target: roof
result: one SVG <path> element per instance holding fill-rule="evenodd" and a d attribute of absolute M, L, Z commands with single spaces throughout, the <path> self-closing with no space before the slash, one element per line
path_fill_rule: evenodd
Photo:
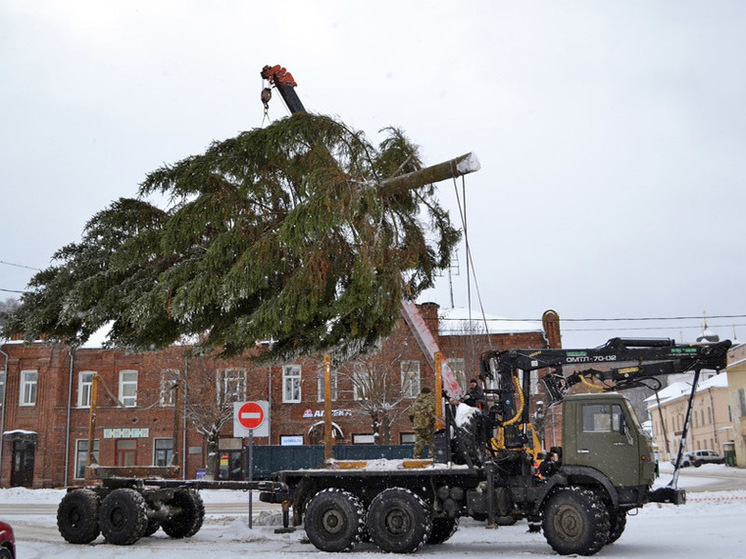
<path fill-rule="evenodd" d="M 439 312 L 439 332 L 441 336 L 446 335 L 451 336 L 481 334 L 487 333 L 492 334 L 503 334 L 537 332 L 544 332 L 541 322 L 537 322 L 513 319 L 500 316 L 487 314 L 483 315 L 481 311 L 471 310 L 457 307 L 445 309 L 441 308 Z"/>
<path fill-rule="evenodd" d="M 662 389 L 658 393 L 661 404 L 675 400 L 691 393 L 691 382 L 687 381 L 677 381 Z M 697 393 L 712 388 L 728 388 L 728 379 L 726 374 L 717 374 L 705 380 L 700 381 L 696 391 Z M 657 405 L 656 396 L 652 395 L 644 400 L 650 406 Z"/>

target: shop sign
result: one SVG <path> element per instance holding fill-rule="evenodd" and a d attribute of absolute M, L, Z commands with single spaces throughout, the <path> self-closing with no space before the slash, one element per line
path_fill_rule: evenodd
<path fill-rule="evenodd" d="M 119 428 L 117 429 L 103 429 L 103 435 L 105 439 L 136 438 L 149 438 L 149 428 Z"/>
<path fill-rule="evenodd" d="M 303 414 L 303 418 L 323 418 L 325 414 L 323 409 L 318 410 L 306 409 Z M 352 417 L 353 413 L 353 409 L 332 409 L 332 417 Z"/>

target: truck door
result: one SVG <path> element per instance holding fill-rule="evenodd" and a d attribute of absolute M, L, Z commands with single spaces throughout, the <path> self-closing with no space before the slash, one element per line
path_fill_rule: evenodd
<path fill-rule="evenodd" d="M 619 403 L 591 401 L 581 403 L 577 419 L 577 444 L 575 448 L 576 455 L 569 459 L 575 464 L 592 467 L 604 473 L 615 486 L 639 486 L 640 470 L 639 445 L 632 419 L 627 417 L 627 407 Z"/>

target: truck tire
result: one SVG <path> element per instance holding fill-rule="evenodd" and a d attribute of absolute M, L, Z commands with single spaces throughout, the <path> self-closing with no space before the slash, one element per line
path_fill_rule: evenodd
<path fill-rule="evenodd" d="M 364 522 L 365 510 L 359 499 L 353 494 L 338 488 L 328 488 L 320 491 L 312 498 L 306 508 L 304 524 L 307 537 L 316 548 L 323 551 L 335 552 L 352 550 L 361 540 L 365 526 Z"/>
<path fill-rule="evenodd" d="M 149 519 L 148 524 L 144 533 L 142 537 L 147 537 L 151 536 L 157 532 L 161 525 L 159 521 L 151 519 Z"/>
<path fill-rule="evenodd" d="M 701 460 L 694 460 L 693 464 L 695 468 L 698 468 L 702 466 L 703 465 L 703 461 Z"/>
<path fill-rule="evenodd" d="M 142 495 L 135 490 L 128 488 L 121 488 L 113 491 L 102 500 L 99 510 L 99 523 L 101 531 L 107 542 L 117 545 L 131 545 L 142 537 L 148 525 L 147 505 Z"/>
<path fill-rule="evenodd" d="M 10 549 L 6 547 L 0 546 L 0 559 L 14 559 L 12 553 Z"/>
<path fill-rule="evenodd" d="M 75 544 L 86 544 L 96 539 L 100 533 L 98 514 L 100 503 L 100 497 L 90 489 L 79 489 L 67 493 L 60 502 L 57 513 L 57 524 L 59 532 L 67 542 Z"/>
<path fill-rule="evenodd" d="M 427 541 L 427 545 L 435 545 L 442 544 L 453 536 L 458 530 L 458 518 L 434 518 L 432 521 L 432 529 L 429 537 Z"/>
<path fill-rule="evenodd" d="M 367 517 L 367 527 L 373 542 L 382 550 L 386 552 L 405 553 L 415 552 L 427 542 L 432 530 L 432 521 L 427 504 L 418 496 L 409 490 L 402 488 L 390 488 L 381 492 L 374 498 L 369 507 Z"/>
<path fill-rule="evenodd" d="M 516 524 L 518 520 L 518 518 L 512 515 L 508 515 L 504 516 L 497 516 L 495 519 L 496 524 L 499 526 L 512 526 Z"/>
<path fill-rule="evenodd" d="M 544 507 L 542 527 L 546 539 L 550 546 L 558 553 L 562 555 L 576 554 L 583 555 L 592 555 L 599 551 L 608 541 L 610 528 L 609 514 L 605 505 L 594 491 L 578 487 L 570 487 L 561 489 L 549 497 Z"/>
<path fill-rule="evenodd" d="M 164 532 L 171 538 L 179 539 L 192 536 L 198 532 L 202 526 L 204 518 L 204 504 L 199 494 L 194 491 L 186 489 L 180 489 L 175 491 L 173 497 L 164 503 L 168 506 L 181 510 L 179 513 L 161 522 L 161 526 Z"/>
<path fill-rule="evenodd" d="M 606 543 L 611 544 L 620 538 L 625 529 L 627 520 L 627 514 L 625 510 L 615 509 L 609 509 L 609 516 L 610 526 L 609 535 Z"/>

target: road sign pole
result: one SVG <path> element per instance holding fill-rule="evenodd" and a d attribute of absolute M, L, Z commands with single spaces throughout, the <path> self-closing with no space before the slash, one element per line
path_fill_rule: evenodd
<path fill-rule="evenodd" d="M 249 470 L 248 475 L 249 481 L 253 481 L 253 428 L 249 432 L 249 437 L 248 470 Z M 249 493 L 249 522 L 248 524 L 250 529 L 253 529 L 253 492 L 250 488 Z"/>

